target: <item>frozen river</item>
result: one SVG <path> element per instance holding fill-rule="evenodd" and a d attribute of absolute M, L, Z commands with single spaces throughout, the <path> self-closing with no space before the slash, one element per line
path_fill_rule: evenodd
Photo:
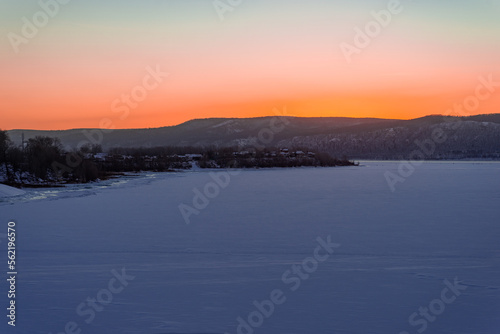
<path fill-rule="evenodd" d="M 15 220 L 17 237 L 16 328 L 7 325 L 8 284 L 3 278 L 0 288 L 3 313 L 0 333 L 151 334 L 176 333 L 313 334 L 358 333 L 397 334 L 401 333 L 498 334 L 500 329 L 500 163 L 446 162 L 425 163 L 409 173 L 396 162 L 363 162 L 361 167 L 249 170 L 231 174 L 221 171 L 194 171 L 158 174 L 150 173 L 92 184 L 59 189 L 29 190 L 21 196 L 0 198 L 0 246 L 6 260 L 7 222 Z M 387 176 L 405 182 L 388 183 Z M 6 277 L 7 266 L 4 260 L 1 270 Z"/>

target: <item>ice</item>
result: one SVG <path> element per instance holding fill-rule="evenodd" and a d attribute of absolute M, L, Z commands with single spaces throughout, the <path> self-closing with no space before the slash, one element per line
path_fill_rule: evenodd
<path fill-rule="evenodd" d="M 446 162 L 424 163 L 392 193 L 383 174 L 387 171 L 398 173 L 399 162 L 363 162 L 361 167 L 246 170 L 230 176 L 230 182 L 186 223 L 179 210 L 179 204 L 193 205 L 194 188 L 202 192 L 221 171 L 200 170 L 175 173 L 147 173 L 93 184 L 41 190 L 28 190 L 26 194 L 0 203 L 0 217 L 6 233 L 8 220 L 17 222 L 18 266 L 18 322 L 14 331 L 6 325 L 5 315 L 0 328 L 0 333 L 61 333 L 68 322 L 75 322 L 83 333 L 230 333 L 237 333 L 238 317 L 246 318 L 257 309 L 252 303 L 269 299 L 272 290 L 281 289 L 287 299 L 253 332 L 262 334 L 415 333 L 422 327 L 409 325 L 409 316 L 440 297 L 446 281 L 453 283 L 456 278 L 466 289 L 432 321 L 428 321 L 425 333 L 497 334 L 500 327 L 500 163 Z M 281 279 L 285 272 L 314 254 L 318 239 L 329 237 L 340 246 L 293 292 Z M 77 306 L 108 288 L 114 271 L 123 269 L 135 278 L 86 324 L 87 317 L 76 314 Z M 2 281 L 0 291 L 7 291 L 6 283 Z M 5 253 L 4 234 L 0 244 Z"/>

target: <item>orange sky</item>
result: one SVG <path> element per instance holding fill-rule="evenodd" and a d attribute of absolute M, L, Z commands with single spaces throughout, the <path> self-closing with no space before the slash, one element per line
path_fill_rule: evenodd
<path fill-rule="evenodd" d="M 473 8 L 455 5 L 453 1 L 411 3 L 403 2 L 402 9 L 371 41 L 348 61 L 340 46 L 344 44 L 354 45 L 355 29 L 375 20 L 370 12 L 385 10 L 386 2 L 359 1 L 356 6 L 321 0 L 313 0 L 315 7 L 298 0 L 269 2 L 258 0 L 235 8 L 221 19 L 209 2 L 194 0 L 188 4 L 179 0 L 164 2 L 146 0 L 139 5 L 130 1 L 71 3 L 64 6 L 28 41 L 14 47 L 11 36 L 22 36 L 23 17 L 31 18 L 42 9 L 36 4 L 12 4 L 8 16 L 5 11 L 0 16 L 3 30 L 7 36 L 0 45 L 0 101 L 0 129 L 61 129 L 91 127 L 137 128 L 173 125 L 195 118 L 222 117 L 250 117 L 274 115 L 273 108 L 286 109 L 289 116 L 320 116 L 372 117 L 409 119 L 432 114 L 448 114 L 451 107 L 474 95 L 480 77 L 492 76 L 494 82 L 500 82 L 500 33 L 499 9 L 495 1 L 479 0 Z M 500 95 L 495 90 L 475 108 L 465 114 L 500 113 Z M 157 81 L 151 73 L 156 69 L 163 73 Z"/>

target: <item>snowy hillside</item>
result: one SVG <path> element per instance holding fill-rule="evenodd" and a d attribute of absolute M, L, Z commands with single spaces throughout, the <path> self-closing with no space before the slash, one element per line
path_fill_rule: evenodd
<path fill-rule="evenodd" d="M 0 198 L 2 197 L 7 198 L 5 197 L 10 197 L 19 196 L 25 194 L 25 192 L 19 189 L 7 186 L 3 184 L 0 184 Z"/>

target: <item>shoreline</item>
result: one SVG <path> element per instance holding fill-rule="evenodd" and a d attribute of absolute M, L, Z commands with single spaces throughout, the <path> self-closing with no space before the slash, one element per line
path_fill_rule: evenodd
<path fill-rule="evenodd" d="M 105 177 L 94 181 L 84 182 L 58 182 L 38 184 L 26 183 L 11 183 L 3 181 L 0 184 L 5 185 L 19 189 L 34 189 L 57 188 L 64 188 L 69 185 L 78 185 L 95 183 L 125 177 L 140 177 L 139 173 L 146 173 L 144 172 L 164 174 L 165 173 L 180 173 L 194 171 L 191 167 L 190 169 L 175 169 L 163 171 L 145 170 L 133 172 L 111 172 Z M 313 169 L 320 168 L 356 167 L 363 167 L 365 163 L 401 163 L 409 160 L 384 160 L 356 159 L 351 161 L 352 164 L 348 165 L 324 166 L 308 166 L 286 167 L 263 167 L 241 168 L 196 168 L 196 172 L 204 171 L 211 172 L 226 170 L 255 171 L 260 170 L 281 170 L 290 169 L 309 168 Z M 500 160 L 491 160 L 464 159 L 460 160 L 425 160 L 421 163 L 428 164 L 435 164 L 437 163 L 448 164 L 463 163 L 490 164 L 500 163 Z"/>

